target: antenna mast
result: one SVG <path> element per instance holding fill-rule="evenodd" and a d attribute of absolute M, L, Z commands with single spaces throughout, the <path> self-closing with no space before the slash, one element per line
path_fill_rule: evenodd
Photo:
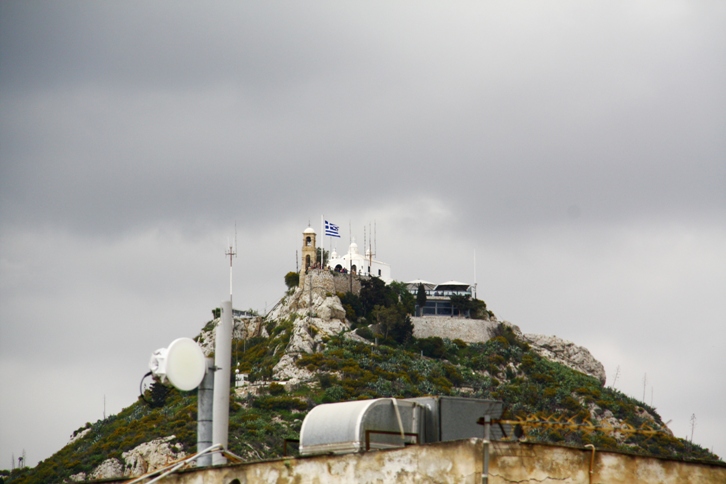
<path fill-rule="evenodd" d="M 234 245 L 228 241 L 228 248 L 224 254 L 229 257 L 230 265 L 230 302 L 232 301 L 233 287 L 233 258 L 236 258 L 237 254 L 237 235 L 236 222 L 235 224 L 235 228 Z"/>
<path fill-rule="evenodd" d="M 474 292 L 473 299 L 476 299 L 477 297 L 476 293 L 477 289 L 477 282 L 478 284 L 477 277 L 477 265 L 476 250 L 476 246 L 474 249 Z"/>
<path fill-rule="evenodd" d="M 364 234 L 363 249 L 365 255 L 365 250 L 367 247 L 367 236 L 366 227 L 365 224 L 363 228 L 364 230 Z"/>
<path fill-rule="evenodd" d="M 372 251 L 372 240 L 373 236 L 370 221 L 369 223 L 368 231 L 369 233 L 368 247 L 369 265 L 369 275 L 371 275 L 370 272 L 370 268 L 372 265 L 372 260 L 373 256 Z"/>

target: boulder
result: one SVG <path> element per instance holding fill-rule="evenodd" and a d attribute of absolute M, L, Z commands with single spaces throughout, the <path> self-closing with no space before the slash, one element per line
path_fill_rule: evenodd
<path fill-rule="evenodd" d="M 94 470 L 89 476 L 90 480 L 96 480 L 118 478 L 124 477 L 124 467 L 118 459 L 114 458 L 111 458 L 104 461 L 97 467 Z"/>
<path fill-rule="evenodd" d="M 233 340 L 242 340 L 257 336 L 268 337 L 268 333 L 262 323 L 263 317 L 256 317 L 254 318 L 235 318 L 233 328 Z M 212 321 L 211 329 L 201 331 L 198 342 L 205 355 L 209 356 L 214 353 L 215 341 L 215 332 L 220 320 L 218 318 Z"/>
<path fill-rule="evenodd" d="M 161 469 L 186 456 L 180 444 L 171 444 L 175 437 L 175 435 L 153 440 L 142 444 L 129 451 L 122 453 L 122 457 L 125 463 L 124 477 L 135 477 Z"/>
<path fill-rule="evenodd" d="M 82 438 L 91 432 L 91 428 L 87 428 L 83 430 L 72 435 L 67 445 L 71 444 Z"/>
<path fill-rule="evenodd" d="M 548 336 L 532 334 L 524 334 L 523 337 L 531 346 L 533 350 L 546 359 L 562 364 L 570 368 L 594 377 L 598 379 L 603 386 L 606 381 L 606 375 L 604 367 L 599 361 L 594 358 L 587 348 L 575 345 L 574 343 L 555 336 Z"/>
<path fill-rule="evenodd" d="M 308 381 L 314 378 L 315 374 L 304 368 L 300 367 L 295 364 L 296 358 L 289 354 L 285 354 L 275 366 L 273 369 L 273 375 L 276 380 L 286 381 L 293 384 L 303 381 Z"/>

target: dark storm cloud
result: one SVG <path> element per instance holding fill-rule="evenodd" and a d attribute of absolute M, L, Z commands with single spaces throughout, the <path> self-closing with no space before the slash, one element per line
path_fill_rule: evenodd
<path fill-rule="evenodd" d="M 324 47 L 345 35 L 321 9 L 296 5 L 233 6 L 163 1 L 151 4 L 135 2 L 92 4 L 69 2 L 64 5 L 37 2 L 27 6 L 17 2 L 7 2 L 3 9 L 3 61 L 15 68 L 3 75 L 4 81 L 19 89 L 25 89 L 29 83 L 39 89 L 68 85 L 108 84 L 140 88 L 147 86 L 167 87 L 171 85 L 185 87 L 233 80 L 243 85 L 278 90 L 280 86 L 305 78 L 307 72 L 318 72 L 335 60 L 335 51 Z M 271 27 L 284 35 L 269 36 Z M 271 23 L 259 22 L 263 15 Z"/>
<path fill-rule="evenodd" d="M 230 201 L 253 208 L 264 220 L 285 205 L 278 201 L 301 184 L 322 187 L 347 186 L 392 201 L 425 192 L 467 208 L 498 200 L 485 214 L 488 223 L 555 219 L 571 207 L 599 220 L 626 213 L 645 218 L 676 208 L 722 214 L 724 167 L 719 157 L 724 147 L 724 95 L 712 85 L 726 79 L 723 66 L 704 61 L 724 49 L 704 45 L 711 35 L 722 41 L 724 35 L 707 29 L 692 39 L 677 34 L 674 40 L 627 23 L 629 15 L 593 25 L 582 46 L 572 40 L 583 33 L 576 9 L 548 17 L 554 24 L 536 22 L 526 12 L 511 32 L 480 14 L 457 31 L 451 17 L 435 18 L 442 10 L 428 6 L 414 18 L 420 23 L 394 31 L 392 20 L 383 20 L 379 39 L 356 22 L 327 10 L 265 7 L 228 9 L 159 3 L 140 11 L 134 4 L 20 9 L 16 3 L 6 7 L 2 58 L 7 109 L 3 122 L 3 151 L 24 161 L 4 170 L 4 205 L 38 223 L 70 219 L 76 227 L 101 226 L 113 215 L 115 225 L 157 223 L 173 211 L 189 220 L 202 219 Z M 325 196 L 314 190 L 308 200 L 313 205 L 321 203 Z M 494 18 L 513 20 L 512 14 L 494 11 Z M 645 66 L 639 59 L 653 57 Z"/>

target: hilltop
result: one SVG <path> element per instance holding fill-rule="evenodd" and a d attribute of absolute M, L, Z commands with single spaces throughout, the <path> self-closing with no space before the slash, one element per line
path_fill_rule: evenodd
<path fill-rule="evenodd" d="M 605 374 L 601 364 L 584 348 L 556 337 L 525 334 L 516 326 L 500 320 L 479 300 L 473 319 L 413 317 L 414 299 L 401 283 L 383 284 L 375 279 L 361 281 L 355 292 L 345 292 L 345 281 L 326 271 L 313 271 L 299 287 L 292 287 L 267 316 L 234 318 L 233 367 L 248 376 L 249 383 L 234 389 L 230 409 L 230 451 L 250 461 L 282 456 L 285 439 L 297 439 L 302 421 L 309 410 L 321 403 L 382 397 L 413 397 L 425 395 L 452 395 L 503 400 L 507 419 L 558 418 L 599 427 L 611 427 L 613 431 L 582 432 L 547 427 L 527 429 L 526 440 L 580 446 L 591 444 L 598 448 L 687 460 L 719 461 L 718 457 L 699 446 L 673 436 L 654 408 L 605 385 Z M 4 480 L 9 483 L 66 482 L 139 475 L 196 450 L 196 392 L 181 392 L 154 384 L 144 397 L 117 414 L 79 428 L 65 447 L 32 469 L 17 470 Z M 196 339 L 208 355 L 214 349 L 214 330 L 219 321 L 215 317 L 204 326 Z M 660 431 L 654 436 L 627 433 L 625 429 L 645 427 Z"/>

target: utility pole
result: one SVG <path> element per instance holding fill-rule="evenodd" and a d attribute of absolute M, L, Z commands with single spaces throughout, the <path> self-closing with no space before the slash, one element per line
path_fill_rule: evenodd
<path fill-rule="evenodd" d="M 690 441 L 692 444 L 693 440 L 693 437 L 694 431 L 696 424 L 696 418 L 695 413 L 691 416 L 690 420 L 691 424 L 691 432 Z"/>

